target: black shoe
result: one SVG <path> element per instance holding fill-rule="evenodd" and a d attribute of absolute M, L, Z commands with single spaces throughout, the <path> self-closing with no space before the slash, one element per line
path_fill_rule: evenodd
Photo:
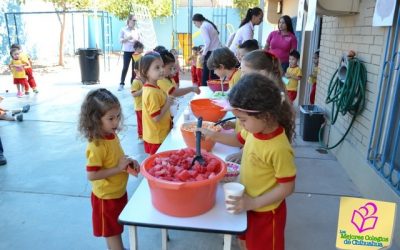
<path fill-rule="evenodd" d="M 7 164 L 7 161 L 3 154 L 4 153 L 0 153 L 0 166 L 3 165 Z"/>
<path fill-rule="evenodd" d="M 30 105 L 28 104 L 24 106 L 23 105 L 22 111 L 23 113 L 27 113 L 30 109 Z"/>
<path fill-rule="evenodd" d="M 23 115 L 22 114 L 18 114 L 17 116 L 16 114 L 16 119 L 18 122 L 22 122 L 23 120 Z"/>

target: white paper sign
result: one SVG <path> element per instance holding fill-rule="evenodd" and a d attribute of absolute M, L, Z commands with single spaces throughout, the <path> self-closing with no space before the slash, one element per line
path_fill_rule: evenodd
<path fill-rule="evenodd" d="M 304 8 L 305 0 L 299 0 L 298 7 L 297 18 L 296 27 L 296 31 L 301 31 L 302 29 L 303 20 L 304 12 Z"/>
<path fill-rule="evenodd" d="M 396 0 L 377 0 L 376 2 L 374 14 L 373 19 L 373 26 L 392 26 L 393 22 L 393 20 L 396 4 Z"/>
<path fill-rule="evenodd" d="M 315 23 L 316 15 L 316 8 L 317 0 L 309 0 L 308 3 L 308 7 L 307 20 L 305 28 L 305 31 L 312 31 Z"/>

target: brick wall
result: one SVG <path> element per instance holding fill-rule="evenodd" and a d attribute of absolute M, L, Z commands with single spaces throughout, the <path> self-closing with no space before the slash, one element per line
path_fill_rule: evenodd
<path fill-rule="evenodd" d="M 375 0 L 360 0 L 360 14 L 352 16 L 340 17 L 323 17 L 319 65 L 320 67 L 320 73 L 318 77 L 318 85 L 316 99 L 317 104 L 322 106 L 328 113 L 330 118 L 331 104 L 325 104 L 325 100 L 329 83 L 336 69 L 338 68 L 341 57 L 346 54 L 351 49 L 357 53 L 358 58 L 364 62 L 368 73 L 367 78 L 368 80 L 366 88 L 366 103 L 365 108 L 361 115 L 358 117 L 346 139 L 351 144 L 366 158 L 375 109 L 377 90 L 381 65 L 383 50 L 386 39 L 384 36 L 386 28 L 378 27 L 372 27 L 372 20 L 375 4 Z M 339 117 L 335 125 L 331 127 L 343 134 L 346 130 L 350 123 L 352 116 L 350 115 L 343 116 L 339 113 Z M 331 140 L 331 145 L 335 142 Z"/>

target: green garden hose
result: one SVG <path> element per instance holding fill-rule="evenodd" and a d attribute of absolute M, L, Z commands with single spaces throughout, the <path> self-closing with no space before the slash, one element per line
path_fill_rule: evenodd
<path fill-rule="evenodd" d="M 325 145 L 322 141 L 322 134 L 323 130 L 326 125 L 322 126 L 319 131 L 319 144 L 325 149 L 332 149 L 336 147 L 345 139 L 358 115 L 363 111 L 365 104 L 365 93 L 367 78 L 367 72 L 362 62 L 356 58 L 350 58 L 348 61 L 346 76 L 344 81 L 341 81 L 337 75 L 339 70 L 338 68 L 332 77 L 328 87 L 327 96 L 325 102 L 327 104 L 332 103 L 331 121 L 331 125 L 334 125 L 337 120 L 339 112 L 344 116 L 348 113 L 352 115 L 352 119 L 346 131 L 340 140 L 332 146 Z"/>

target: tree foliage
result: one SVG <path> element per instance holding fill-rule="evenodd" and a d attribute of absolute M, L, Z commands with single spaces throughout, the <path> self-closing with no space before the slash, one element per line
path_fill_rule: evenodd
<path fill-rule="evenodd" d="M 153 18 L 154 17 L 159 17 L 170 16 L 172 13 L 172 0 L 134 0 L 130 1 L 122 0 L 99 0 L 99 8 L 103 9 L 111 13 L 121 20 L 125 20 L 128 16 L 130 14 L 131 10 L 130 4 L 132 3 L 136 4 L 140 4 L 148 7 Z"/>
<path fill-rule="evenodd" d="M 259 6 L 259 0 L 234 0 L 233 2 L 235 7 L 239 9 L 240 17 L 243 18 L 245 17 L 246 13 L 249 8 L 253 8 Z"/>

